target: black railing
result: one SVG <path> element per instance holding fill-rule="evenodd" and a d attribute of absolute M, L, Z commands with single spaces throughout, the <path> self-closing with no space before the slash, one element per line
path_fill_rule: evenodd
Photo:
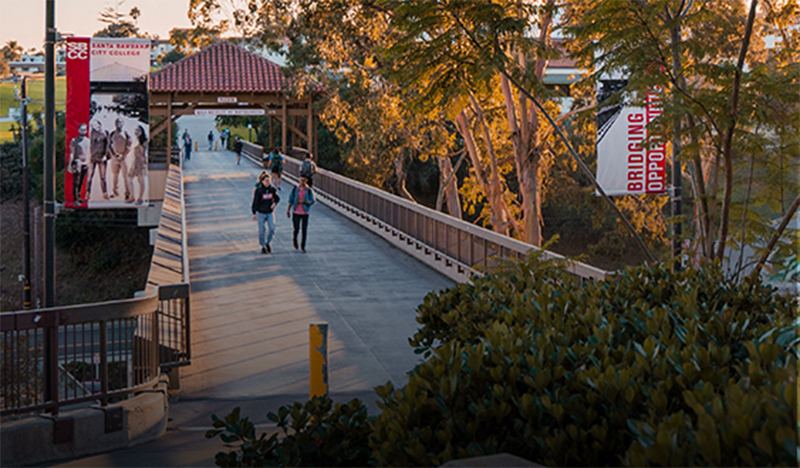
<path fill-rule="evenodd" d="M 180 165 L 170 164 L 159 229 L 144 297 L 99 303 L 0 314 L 0 390 L 0 414 L 7 415 L 37 412 L 49 412 L 55 415 L 65 406 L 88 402 L 98 402 L 102 405 L 155 386 L 162 369 L 188 364 L 191 358 L 190 337 L 190 294 L 182 178 Z"/>

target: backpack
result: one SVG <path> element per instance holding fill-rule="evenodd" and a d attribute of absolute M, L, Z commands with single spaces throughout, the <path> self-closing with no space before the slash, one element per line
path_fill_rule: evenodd
<path fill-rule="evenodd" d="M 283 159 L 281 155 L 276 153 L 277 154 L 273 154 L 270 156 L 271 164 L 271 169 L 274 170 L 282 170 L 282 161 Z"/>
<path fill-rule="evenodd" d="M 300 175 L 304 177 L 309 177 L 313 175 L 313 170 L 312 165 L 310 161 L 303 161 L 302 165 L 301 166 Z"/>

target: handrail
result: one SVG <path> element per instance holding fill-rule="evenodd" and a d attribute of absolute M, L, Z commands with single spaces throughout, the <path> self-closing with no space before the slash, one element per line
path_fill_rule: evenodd
<path fill-rule="evenodd" d="M 190 364 L 190 295 L 184 196 L 181 166 L 170 164 L 160 224 L 145 296 L 136 298 L 0 314 L 0 416 L 50 410 L 55 416 L 63 406 L 99 400 L 102 406 L 108 404 L 110 399 L 130 395 L 155 386 L 163 368 Z M 169 247 L 175 243 L 168 238 L 178 233 L 180 249 Z M 180 211 L 179 217 L 166 211 Z"/>
<path fill-rule="evenodd" d="M 314 189 L 320 198 L 328 200 L 372 230 L 388 233 L 387 239 L 393 240 L 395 245 L 414 247 L 406 251 L 457 281 L 467 281 L 473 276 L 480 273 L 478 267 L 487 267 L 494 264 L 494 258 L 523 258 L 531 249 L 538 250 L 537 247 L 453 217 L 335 173 L 320 168 L 314 176 Z M 609 272 L 584 263 L 572 260 L 553 252 L 542 250 L 542 257 L 546 260 L 565 260 L 569 271 L 585 280 L 603 279 L 609 276 Z M 284 167 L 286 173 L 295 177 L 299 176 L 301 161 L 286 156 Z"/>

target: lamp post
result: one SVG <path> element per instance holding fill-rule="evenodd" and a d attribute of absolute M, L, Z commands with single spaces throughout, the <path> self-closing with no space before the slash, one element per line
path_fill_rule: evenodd
<path fill-rule="evenodd" d="M 252 124 L 250 123 L 249 122 L 247 126 L 248 128 L 249 135 L 248 137 L 248 141 L 252 143 Z"/>
<path fill-rule="evenodd" d="M 28 151 L 27 130 L 28 132 L 27 113 L 27 105 L 28 101 L 27 92 L 27 77 L 22 78 L 20 98 L 21 106 L 20 132 L 22 154 L 23 188 L 23 231 L 24 235 L 23 246 L 23 272 L 22 276 L 23 288 L 23 309 L 27 310 L 31 309 L 31 285 L 30 281 L 31 275 L 31 264 L 30 253 L 31 249 L 30 236 L 30 217 Z"/>

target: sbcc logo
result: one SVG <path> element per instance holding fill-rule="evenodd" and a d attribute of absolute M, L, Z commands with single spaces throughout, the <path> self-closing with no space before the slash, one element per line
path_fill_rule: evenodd
<path fill-rule="evenodd" d="M 82 42 L 75 42 L 73 43 L 68 43 L 67 52 L 67 58 L 71 60 L 86 60 L 88 57 L 88 43 Z"/>

